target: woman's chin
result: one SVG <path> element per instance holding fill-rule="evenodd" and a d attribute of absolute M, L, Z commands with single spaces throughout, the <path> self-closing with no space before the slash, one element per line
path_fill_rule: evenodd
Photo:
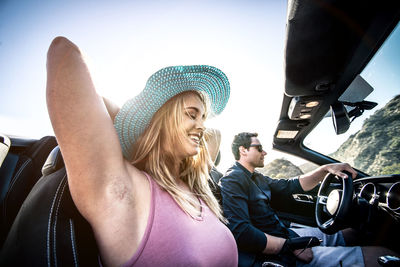
<path fill-rule="evenodd" d="M 192 151 L 192 154 L 191 152 L 189 156 L 196 156 L 199 152 L 199 150 L 195 150 L 196 151 Z"/>
<path fill-rule="evenodd" d="M 188 151 L 188 157 L 191 157 L 197 155 L 199 153 L 200 149 L 199 147 L 195 147 L 197 148 L 193 148 L 189 150 Z"/>

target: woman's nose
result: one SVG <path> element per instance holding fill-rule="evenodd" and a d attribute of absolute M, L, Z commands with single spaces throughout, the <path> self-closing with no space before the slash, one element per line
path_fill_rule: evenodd
<path fill-rule="evenodd" d="M 205 120 L 200 119 L 196 121 L 196 128 L 199 129 L 203 130 L 203 131 L 205 130 L 204 121 Z"/>

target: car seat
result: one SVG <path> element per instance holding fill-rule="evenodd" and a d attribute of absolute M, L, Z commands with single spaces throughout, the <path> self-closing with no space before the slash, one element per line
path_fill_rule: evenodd
<path fill-rule="evenodd" d="M 1 133 L 0 134 L 0 168 L 2 164 L 8 153 L 10 146 L 11 142 L 9 138 L 5 135 Z"/>
<path fill-rule="evenodd" d="M 56 140 L 54 136 L 47 136 L 37 140 L 27 140 L 28 147 L 26 144 L 19 145 L 11 142 L 12 145 L 0 169 L 0 248 L 3 243 L 12 224 L 25 198 L 26 198 L 33 186 L 41 176 L 41 171 L 43 164 L 51 150 L 57 145 Z"/>
<path fill-rule="evenodd" d="M 0 254 L 0 266 L 99 266 L 99 262 L 98 251 L 93 232 L 88 222 L 81 216 L 73 202 L 69 190 L 66 172 L 59 147 L 55 147 L 47 159 L 42 169 L 42 176 L 32 189 L 22 205 L 17 217 L 16 217 Z"/>

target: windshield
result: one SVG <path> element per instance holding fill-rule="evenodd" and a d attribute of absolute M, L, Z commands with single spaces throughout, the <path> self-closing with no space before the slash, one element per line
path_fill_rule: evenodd
<path fill-rule="evenodd" d="M 360 75 L 366 81 L 373 87 L 374 91 L 365 98 L 366 101 L 376 102 L 378 105 L 371 110 L 367 110 L 359 117 L 352 122 L 348 131 L 344 134 L 336 135 L 332 122 L 331 116 L 326 116 L 320 123 L 308 136 L 304 141 L 304 145 L 311 149 L 331 157 L 342 162 L 347 162 L 359 170 L 371 175 L 378 175 L 385 174 L 400 173 L 400 164 L 398 160 L 400 157 L 400 138 L 398 134 L 400 130 L 400 61 L 400 26 L 398 25 L 390 36 L 375 55 Z"/>

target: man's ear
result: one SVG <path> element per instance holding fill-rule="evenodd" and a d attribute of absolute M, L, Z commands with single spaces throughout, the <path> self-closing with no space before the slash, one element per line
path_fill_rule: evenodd
<path fill-rule="evenodd" d="M 246 150 L 247 149 L 243 146 L 240 146 L 239 149 L 240 155 L 241 155 L 245 154 Z"/>

